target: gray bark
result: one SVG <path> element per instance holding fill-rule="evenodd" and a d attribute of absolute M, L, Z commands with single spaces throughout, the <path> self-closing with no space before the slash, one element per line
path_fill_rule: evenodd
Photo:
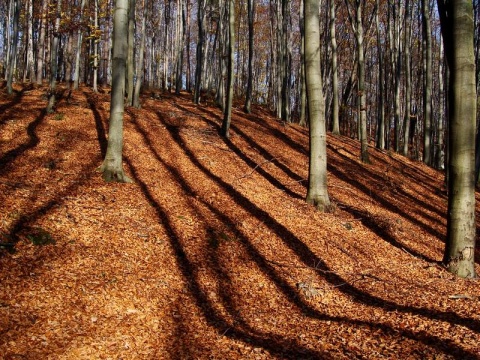
<path fill-rule="evenodd" d="M 113 73 L 111 97 L 109 126 L 108 145 L 104 161 L 99 169 L 103 174 L 104 181 L 130 182 L 131 180 L 124 174 L 122 161 L 123 143 L 123 128 L 124 106 L 125 82 L 126 67 L 128 46 L 128 0 L 116 0 L 114 16 L 113 37 L 113 50 L 112 69 Z"/>
<path fill-rule="evenodd" d="M 424 126 L 424 142 L 423 160 L 425 164 L 432 165 L 433 161 L 432 156 L 432 38 L 430 18 L 430 11 L 429 0 L 422 0 L 422 16 L 423 34 L 425 50 L 424 68 L 425 80 L 423 98 Z"/>
<path fill-rule="evenodd" d="M 473 43 L 473 9 L 471 0 L 455 0 L 446 2 L 438 0 L 438 5 L 446 55 L 450 72 L 449 87 L 449 147 L 448 182 L 449 192 L 447 222 L 447 236 L 443 261 L 450 272 L 460 277 L 471 278 L 475 277 L 475 262 L 474 258 L 476 235 L 475 206 L 475 184 L 474 172 L 476 109 L 475 61 Z"/>
<path fill-rule="evenodd" d="M 229 132 L 231 120 L 232 106 L 233 102 L 234 88 L 233 90 L 234 82 L 234 69 L 235 41 L 235 5 L 234 0 L 228 0 L 229 6 L 229 25 L 228 56 L 227 84 L 227 90 L 226 107 L 224 113 L 224 117 L 221 132 L 224 137 L 229 138 Z"/>
<path fill-rule="evenodd" d="M 335 0 L 330 0 L 330 31 L 332 59 L 332 121 L 332 133 L 336 135 L 340 135 L 339 116 L 339 96 L 338 73 L 337 46 L 336 34 L 335 25 Z"/>
<path fill-rule="evenodd" d="M 254 0 L 248 0 L 248 30 L 249 34 L 248 45 L 248 74 L 247 87 L 245 107 L 245 113 L 251 113 L 252 94 L 253 86 L 253 67 L 254 45 L 254 24 L 255 4 Z"/>
<path fill-rule="evenodd" d="M 57 4 L 55 16 L 55 21 L 54 30 L 52 38 L 50 65 L 51 72 L 50 74 L 49 97 L 47 108 L 47 113 L 50 113 L 54 111 L 54 109 L 56 98 L 56 82 L 58 63 L 58 51 L 60 39 L 60 35 L 59 31 L 60 27 L 61 16 L 62 0 L 57 0 Z"/>
<path fill-rule="evenodd" d="M 306 201 L 322 211 L 328 210 L 330 203 L 327 186 L 327 166 L 326 137 L 325 112 L 325 101 L 323 93 L 321 69 L 320 40 L 319 0 L 305 0 L 304 6 L 305 32 L 305 58 L 307 93 L 310 125 L 309 129 L 310 143 L 309 174 Z"/>
<path fill-rule="evenodd" d="M 13 32 L 10 41 L 9 48 L 9 52 L 7 72 L 7 93 L 12 95 L 13 91 L 13 81 L 16 64 L 17 47 L 19 28 L 18 30 L 19 23 L 20 7 L 19 0 L 12 0 L 13 22 Z"/>

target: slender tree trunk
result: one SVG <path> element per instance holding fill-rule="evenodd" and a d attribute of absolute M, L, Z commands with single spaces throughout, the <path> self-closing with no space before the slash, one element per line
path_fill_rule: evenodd
<path fill-rule="evenodd" d="M 364 43 L 362 12 L 361 0 L 357 0 L 356 13 L 356 38 L 357 42 L 358 82 L 359 119 L 361 150 L 360 158 L 363 163 L 369 163 L 368 141 L 366 111 L 366 98 L 365 75 Z"/>
<path fill-rule="evenodd" d="M 94 92 L 98 92 L 98 46 L 99 38 L 98 15 L 98 0 L 95 0 L 94 7 L 94 36 L 92 40 L 93 50 L 93 90 Z"/>
<path fill-rule="evenodd" d="M 26 68 L 24 74 L 24 83 L 27 78 L 33 83 L 37 79 L 35 78 L 34 61 L 33 36 L 33 0 L 27 0 L 26 6 L 27 20 L 27 32 L 28 36 L 27 45 L 27 61 Z"/>
<path fill-rule="evenodd" d="M 49 98 L 47 108 L 47 113 L 50 113 L 54 111 L 54 109 L 56 98 L 56 81 L 58 66 L 58 51 L 60 39 L 60 33 L 59 33 L 61 17 L 62 2 L 61 0 L 57 0 L 57 4 L 55 16 L 55 21 L 54 30 L 52 38 L 50 65 L 51 70 L 50 75 Z"/>
<path fill-rule="evenodd" d="M 20 6 L 19 0 L 10 0 L 13 1 L 12 7 L 13 5 L 13 32 L 9 46 L 10 51 L 9 52 L 9 61 L 7 71 L 7 93 L 12 95 L 13 91 L 13 80 L 16 66 L 16 62 L 17 48 L 19 28 L 18 29 L 19 24 Z"/>
<path fill-rule="evenodd" d="M 47 0 L 42 0 L 40 26 L 38 38 L 37 51 L 37 76 L 36 81 L 38 85 L 42 84 L 44 69 L 43 69 L 45 54 L 45 37 L 47 20 L 46 15 L 47 17 Z"/>
<path fill-rule="evenodd" d="M 304 127 L 308 124 L 306 123 L 307 103 L 307 96 L 305 66 L 305 31 L 304 8 L 304 0 L 300 0 L 300 12 L 299 17 L 300 39 L 301 43 L 300 50 L 300 62 L 301 60 L 300 69 L 300 114 L 299 125 Z"/>
<path fill-rule="evenodd" d="M 445 146 L 444 142 L 445 122 L 445 101 L 444 68 L 444 61 L 443 38 L 440 42 L 439 67 L 439 90 L 438 129 L 438 136 L 436 156 L 436 169 L 444 169 L 445 165 Z M 479 140 L 478 131 L 477 132 L 477 145 Z M 478 173 L 476 169 L 477 175 L 475 179 L 478 179 Z M 478 147 L 476 147 L 476 148 L 478 152 Z"/>
<path fill-rule="evenodd" d="M 332 133 L 336 135 L 340 135 L 339 110 L 339 96 L 338 73 L 337 46 L 336 34 L 335 25 L 335 0 L 330 0 L 330 34 L 331 40 L 332 62 L 332 128 Z"/>
<path fill-rule="evenodd" d="M 401 7 L 399 3 L 398 12 L 395 4 L 393 5 L 394 29 L 394 40 L 393 38 L 395 44 L 394 49 L 395 63 L 394 70 L 394 149 L 397 154 L 400 150 L 400 120 L 401 116 L 400 97 L 401 83 L 402 65 L 403 67 L 402 58 L 401 26 Z"/>
<path fill-rule="evenodd" d="M 136 4 L 136 0 L 129 0 L 128 21 L 128 40 L 127 67 L 126 91 L 127 95 L 127 106 L 131 106 L 133 103 L 134 81 L 134 74 L 135 70 L 134 65 L 135 53 L 134 49 L 135 37 L 135 18 Z"/>
<path fill-rule="evenodd" d="M 290 7 L 290 0 L 281 0 L 281 21 L 282 19 L 281 46 L 281 62 L 280 64 L 281 68 L 281 99 L 282 97 L 281 106 L 281 118 L 285 123 L 289 123 L 291 120 L 290 106 L 291 84 L 291 71 L 292 73 L 290 58 L 291 51 L 288 39 L 289 37 Z"/>
<path fill-rule="evenodd" d="M 330 203 L 327 186 L 327 163 L 326 140 L 325 109 L 325 102 L 323 92 L 321 69 L 320 42 L 319 0 L 305 0 L 304 7 L 305 31 L 305 59 L 307 90 L 308 103 L 310 127 L 310 148 L 309 171 L 308 187 L 306 201 L 322 211 L 328 210 Z"/>
<path fill-rule="evenodd" d="M 77 34 L 77 48 L 75 61 L 75 65 L 74 82 L 73 87 L 76 91 L 79 87 L 80 69 L 80 60 L 82 49 L 82 36 L 83 32 L 81 27 L 79 27 Z M 81 4 L 80 15 L 80 19 L 82 19 L 85 5 L 85 0 L 82 0 Z"/>
<path fill-rule="evenodd" d="M 449 192 L 447 222 L 447 237 L 443 260 L 449 271 L 460 277 L 471 278 L 475 277 L 475 244 L 476 238 L 474 161 L 475 147 L 476 103 L 475 64 L 473 44 L 473 37 L 474 31 L 472 2 L 468 0 L 455 0 L 446 2 L 438 0 L 438 5 L 448 64 L 450 69 L 449 94 L 449 149 L 450 153 L 448 169 L 449 177 L 448 182 Z"/>
<path fill-rule="evenodd" d="M 411 82 L 411 60 L 410 56 L 411 36 L 411 26 L 410 5 L 410 1 L 406 0 L 405 7 L 405 37 L 404 39 L 405 43 L 404 47 L 405 69 L 405 100 L 404 123 L 404 132 L 403 155 L 408 157 L 410 128 L 411 108 L 412 93 Z"/>
<path fill-rule="evenodd" d="M 187 59 L 186 64 L 186 88 L 187 92 L 191 92 L 191 69 L 190 48 L 190 30 L 191 32 L 190 25 L 190 0 L 185 0 L 186 2 L 186 56 Z"/>
<path fill-rule="evenodd" d="M 178 20 L 179 24 L 176 24 L 180 34 L 177 35 L 177 42 L 178 40 L 177 49 L 177 56 L 176 75 L 175 94 L 179 95 L 183 87 L 183 70 L 184 56 L 185 36 L 186 32 L 185 9 L 185 4 L 183 0 L 178 0 L 177 2 Z"/>
<path fill-rule="evenodd" d="M 114 16 L 113 39 L 113 77 L 110 107 L 109 132 L 107 151 L 103 163 L 99 169 L 103 173 L 104 181 L 130 182 L 131 180 L 124 174 L 122 161 L 123 143 L 123 126 L 124 108 L 125 80 L 128 45 L 128 0 L 116 0 Z"/>
<path fill-rule="evenodd" d="M 253 88 L 253 67 L 254 45 L 254 26 L 255 8 L 255 4 L 254 0 L 248 0 L 248 30 L 249 34 L 248 45 L 248 72 L 247 89 L 245 107 L 245 112 L 249 114 L 251 113 L 252 92 Z"/>
<path fill-rule="evenodd" d="M 330 0 L 330 44 L 332 51 L 332 113 L 332 133 L 336 135 L 340 135 L 339 101 L 338 96 L 338 71 L 337 48 L 337 39 L 335 29 L 335 0 Z"/>
<path fill-rule="evenodd" d="M 195 76 L 194 99 L 194 103 L 198 105 L 200 101 L 200 97 L 202 78 L 202 69 L 204 56 L 203 52 L 205 32 L 204 28 L 205 14 L 205 5 L 204 0 L 198 0 L 197 18 L 198 28 L 198 37 L 196 53 L 196 65 Z"/>
<path fill-rule="evenodd" d="M 234 84 L 235 44 L 235 4 L 234 0 L 228 0 L 229 6 L 229 13 L 228 17 L 229 21 L 229 25 L 228 54 L 227 91 L 226 108 L 224 112 L 224 117 L 221 132 L 224 137 L 229 138 L 229 132 L 231 120 L 232 106 L 233 102 L 234 88 Z"/>
<path fill-rule="evenodd" d="M 378 149 L 385 149 L 385 109 L 384 105 L 385 101 L 384 81 L 385 76 L 384 65 L 384 55 L 383 51 L 382 46 L 377 46 L 378 62 L 378 93 L 377 97 L 378 101 L 377 106 L 377 139 L 376 143 Z M 376 4 L 377 10 L 375 17 L 377 33 L 377 44 L 382 44 L 381 31 L 379 19 L 379 9 L 380 1 L 376 0 Z"/>
<path fill-rule="evenodd" d="M 425 164 L 432 165 L 432 89 L 432 42 L 431 35 L 432 37 L 430 18 L 430 11 L 429 0 L 422 0 L 422 17 L 423 33 L 425 48 L 425 57 L 424 61 L 425 63 L 424 68 L 425 80 L 423 97 L 424 123 L 424 145 L 423 160 Z"/>
<path fill-rule="evenodd" d="M 144 11 L 142 19 L 141 40 L 139 52 L 139 60 L 138 65 L 136 69 L 136 81 L 133 102 L 133 106 L 140 109 L 140 96 L 141 88 L 143 83 L 144 65 L 144 57 L 146 37 L 146 16 L 147 18 L 146 2 L 147 1 L 143 0 L 143 11 Z"/>

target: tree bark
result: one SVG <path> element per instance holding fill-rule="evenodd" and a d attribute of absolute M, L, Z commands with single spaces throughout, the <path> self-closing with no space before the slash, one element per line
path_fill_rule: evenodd
<path fill-rule="evenodd" d="M 38 85 L 42 85 L 43 75 L 44 69 L 43 68 L 45 56 L 45 37 L 47 21 L 47 0 L 43 0 L 42 3 L 41 13 L 40 26 L 37 49 L 37 76 L 36 81 Z"/>
<path fill-rule="evenodd" d="M 194 103 L 199 105 L 200 99 L 200 95 L 202 79 L 202 68 L 204 56 L 204 50 L 203 52 L 205 32 L 204 28 L 205 14 L 205 0 L 198 0 L 197 18 L 198 28 L 198 36 L 196 54 L 195 84 L 194 87 Z"/>
<path fill-rule="evenodd" d="M 430 16 L 430 11 L 429 0 L 422 0 L 422 25 L 424 41 L 425 51 L 424 68 L 425 80 L 423 98 L 424 126 L 424 144 L 423 159 L 424 163 L 431 166 L 433 161 L 432 156 L 432 38 Z"/>
<path fill-rule="evenodd" d="M 127 95 L 127 106 L 131 106 L 133 103 L 134 81 L 134 74 L 135 70 L 134 65 L 135 51 L 134 53 L 135 33 L 135 18 L 136 4 L 136 0 L 129 0 L 128 17 L 128 35 L 127 33 L 128 41 L 127 64 L 127 72 L 126 77 L 127 75 L 126 83 L 127 87 L 126 91 Z"/>
<path fill-rule="evenodd" d="M 60 39 L 60 34 L 59 32 L 60 28 L 62 1 L 57 0 L 57 4 L 55 16 L 55 21 L 54 30 L 52 38 L 50 65 L 51 72 L 50 75 L 49 98 L 47 108 L 47 113 L 53 113 L 56 99 L 56 82 L 58 63 L 58 51 Z"/>
<path fill-rule="evenodd" d="M 249 34 L 248 45 L 248 74 L 247 87 L 245 107 L 245 112 L 249 114 L 251 113 L 252 94 L 253 86 L 253 67 L 254 45 L 254 24 L 255 8 L 255 4 L 254 0 L 248 0 L 248 30 Z"/>
<path fill-rule="evenodd" d="M 113 37 L 113 50 L 112 69 L 113 73 L 111 97 L 110 108 L 109 131 L 107 151 L 103 163 L 99 169 L 103 174 L 104 181 L 129 182 L 132 181 L 124 174 L 122 161 L 123 143 L 123 127 L 124 105 L 125 83 L 126 66 L 128 46 L 128 0 L 116 0 L 114 16 Z"/>
<path fill-rule="evenodd" d="M 385 76 L 384 65 L 384 55 L 383 51 L 382 46 L 377 46 L 378 62 L 378 91 L 377 100 L 378 98 L 377 107 L 377 139 L 376 144 L 378 149 L 385 149 L 385 109 L 384 105 L 385 101 L 384 80 Z M 377 34 L 377 45 L 382 43 L 381 35 L 381 31 L 379 19 L 379 9 L 380 1 L 376 0 L 376 4 L 377 10 L 375 17 Z"/>
<path fill-rule="evenodd" d="M 449 271 L 460 277 L 469 278 L 475 277 L 475 262 L 474 258 L 476 235 L 475 206 L 475 184 L 474 171 L 476 112 L 476 97 L 474 45 L 473 37 L 474 31 L 472 2 L 468 0 L 438 0 L 438 4 L 445 49 L 450 72 L 449 87 L 449 145 L 448 184 L 449 192 L 447 222 L 447 237 L 443 260 Z"/>
<path fill-rule="evenodd" d="M 412 90 L 411 85 L 411 59 L 410 55 L 411 37 L 411 26 L 410 5 L 410 1 L 406 0 L 405 7 L 405 35 L 404 39 L 405 43 L 404 48 L 405 77 L 405 102 L 404 121 L 403 152 L 402 150 L 404 156 L 408 156 L 409 148 L 410 121 L 412 112 L 411 111 Z"/>
<path fill-rule="evenodd" d="M 98 16 L 98 0 L 95 0 L 94 5 L 94 35 L 92 40 L 93 48 L 93 90 L 94 92 L 98 92 L 98 48 L 99 37 Z"/>
<path fill-rule="evenodd" d="M 336 36 L 335 21 L 335 0 L 330 0 L 330 35 L 331 41 L 332 63 L 332 129 L 332 133 L 336 135 L 340 135 L 339 116 L 339 96 L 338 73 L 337 44 Z"/>
<path fill-rule="evenodd" d="M 231 120 L 232 107 L 233 101 L 234 90 L 233 88 L 234 84 L 235 42 L 235 5 L 234 0 L 228 0 L 229 6 L 229 25 L 228 56 L 227 84 L 227 92 L 226 107 L 224 113 L 224 117 L 222 125 L 221 133 L 224 137 L 229 138 L 229 132 Z"/>
<path fill-rule="evenodd" d="M 327 186 L 327 164 L 326 141 L 325 108 L 325 102 L 323 93 L 321 69 L 320 44 L 319 0 L 305 0 L 304 8 L 305 30 L 305 61 L 307 92 L 310 126 L 309 131 L 310 147 L 308 189 L 306 199 L 307 203 L 312 204 L 320 210 L 325 211 L 329 209 L 330 203 Z"/>
<path fill-rule="evenodd" d="M 19 29 L 18 30 L 19 23 L 20 7 L 19 0 L 12 0 L 13 20 L 13 31 L 11 39 L 11 43 L 9 45 L 9 58 L 7 72 L 7 93 L 12 95 L 13 91 L 13 82 L 14 74 L 16 66 L 17 46 L 18 41 Z"/>
<path fill-rule="evenodd" d="M 146 4 L 145 0 L 143 2 L 143 11 L 144 11 L 142 20 L 141 39 L 140 47 L 139 52 L 139 60 L 138 65 L 136 71 L 136 81 L 133 100 L 133 106 L 140 109 L 140 96 L 141 88 L 143 84 L 144 64 L 144 56 L 146 37 L 146 19 L 147 15 Z"/>
<path fill-rule="evenodd" d="M 77 32 L 77 47 L 76 52 L 75 65 L 74 80 L 73 89 L 76 90 L 79 88 L 80 68 L 80 58 L 82 50 L 82 37 L 83 32 L 82 31 L 82 27 L 79 27 L 78 31 Z M 82 21 L 85 4 L 85 0 L 81 0 L 80 13 L 80 18 Z"/>

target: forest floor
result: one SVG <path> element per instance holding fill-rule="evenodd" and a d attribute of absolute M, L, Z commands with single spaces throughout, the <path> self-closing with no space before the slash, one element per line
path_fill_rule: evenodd
<path fill-rule="evenodd" d="M 328 136 L 328 184 L 334 212 L 321 213 L 305 203 L 308 162 L 308 130 L 295 125 L 283 125 L 261 108 L 254 108 L 253 115 L 245 115 L 239 106 L 233 110 L 231 140 L 218 136 L 222 115 L 215 107 L 193 104 L 187 95 L 144 96 L 142 109 L 127 108 L 125 116 L 124 167 L 133 184 L 105 183 L 97 170 L 106 151 L 110 97 L 107 92 L 96 94 L 86 87 L 59 101 L 55 114 L 45 114 L 46 90 L 24 87 L 8 97 L 2 88 L 0 98 L 0 359 L 437 359 L 480 359 L 480 282 L 454 278 L 440 264 L 445 239 L 447 197 L 441 173 L 394 153 L 370 148 L 371 165 L 360 163 L 358 142 L 345 137 Z"/>

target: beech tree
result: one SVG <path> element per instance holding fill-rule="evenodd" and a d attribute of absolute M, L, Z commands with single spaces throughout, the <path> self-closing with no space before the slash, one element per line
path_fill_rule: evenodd
<path fill-rule="evenodd" d="M 227 86 L 227 92 L 226 107 L 224 113 L 224 117 L 221 131 L 222 135 L 227 138 L 229 137 L 229 133 L 231 118 L 232 107 L 234 91 L 233 87 L 234 79 L 234 61 L 235 39 L 235 7 L 234 0 L 228 0 L 228 12 L 229 26 L 228 35 L 229 33 L 228 42 L 228 49 Z"/>
<path fill-rule="evenodd" d="M 424 90 L 423 94 L 424 128 L 423 132 L 424 144 L 424 150 L 423 159 L 426 165 L 433 165 L 432 152 L 433 154 L 432 147 L 432 100 L 432 47 L 431 32 L 430 9 L 430 0 L 422 0 L 422 19 L 424 42 L 424 72 Z"/>
<path fill-rule="evenodd" d="M 439 10 L 446 57 L 450 72 L 449 87 L 449 140 L 448 187 L 449 191 L 447 221 L 447 235 L 444 256 L 443 260 L 449 271 L 460 277 L 475 278 L 475 252 L 476 232 L 475 209 L 475 141 L 476 119 L 476 96 L 474 42 L 473 9 L 471 0 L 438 0 L 438 6 Z"/>
<path fill-rule="evenodd" d="M 124 173 L 122 161 L 123 143 L 123 127 L 124 107 L 125 81 L 128 41 L 128 0 L 116 0 L 114 14 L 113 37 L 113 64 L 112 68 L 113 74 L 110 107 L 110 113 L 107 151 L 103 163 L 98 170 L 103 173 L 103 177 L 106 181 L 129 182 L 131 181 Z"/>
<path fill-rule="evenodd" d="M 310 147 L 309 168 L 308 187 L 306 199 L 307 203 L 312 204 L 322 211 L 328 210 L 330 203 L 327 186 L 327 163 L 326 140 L 325 109 L 325 101 L 323 93 L 322 77 L 321 72 L 320 35 L 319 0 L 304 0 L 304 7 L 305 35 L 305 62 L 306 74 L 307 96 L 310 126 L 309 129 Z"/>
<path fill-rule="evenodd" d="M 62 2 L 61 0 L 57 0 L 55 15 L 54 32 L 52 38 L 50 66 L 50 77 L 49 96 L 47 108 L 47 112 L 50 113 L 54 111 L 54 107 L 56 99 L 56 82 L 58 66 L 58 54 L 60 38 L 60 24 L 61 18 Z"/>
<path fill-rule="evenodd" d="M 255 4 L 254 0 L 248 0 L 248 27 L 249 31 L 248 42 L 248 53 L 249 51 L 248 60 L 248 74 L 247 89 L 245 105 L 245 111 L 250 114 L 251 108 L 253 85 L 253 67 L 254 45 L 254 24 L 255 8 Z"/>
<path fill-rule="evenodd" d="M 12 87 L 16 63 L 17 47 L 19 32 L 19 25 L 20 7 L 19 0 L 11 0 L 10 5 L 10 12 L 13 13 L 12 38 L 9 48 L 8 56 L 7 73 L 7 93 L 12 95 L 13 91 Z"/>
<path fill-rule="evenodd" d="M 361 149 L 360 158 L 362 162 L 367 163 L 369 162 L 367 130 L 367 107 L 366 98 L 365 75 L 365 54 L 364 39 L 363 12 L 364 2 L 361 0 L 353 0 L 354 5 L 354 9 L 350 10 L 350 0 L 345 0 L 350 21 L 352 27 L 354 32 L 356 41 L 357 65 L 357 97 L 359 137 L 361 144 Z"/>

